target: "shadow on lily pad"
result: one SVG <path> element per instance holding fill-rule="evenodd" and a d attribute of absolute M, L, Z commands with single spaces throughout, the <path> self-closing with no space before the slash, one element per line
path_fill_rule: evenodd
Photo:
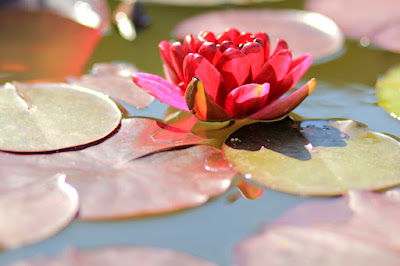
<path fill-rule="evenodd" d="M 342 140 L 348 138 L 348 135 L 331 126 L 321 123 L 321 125 L 317 124 L 308 124 L 303 121 L 302 128 L 294 121 L 287 117 L 283 120 L 275 122 L 261 122 L 245 126 L 233 133 L 224 143 L 234 149 L 253 151 L 258 151 L 263 148 L 265 148 L 302 161 L 311 160 L 311 155 L 306 146 L 317 147 L 315 146 L 332 147 L 343 147 L 347 144 Z"/>

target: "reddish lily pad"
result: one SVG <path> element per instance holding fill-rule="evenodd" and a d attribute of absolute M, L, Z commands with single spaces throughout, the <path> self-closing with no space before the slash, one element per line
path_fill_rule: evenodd
<path fill-rule="evenodd" d="M 396 0 L 371 0 L 367 1 L 361 0 L 354 0 L 350 1 L 344 0 L 306 0 L 305 7 L 309 10 L 321 13 L 333 19 L 348 37 L 358 39 L 363 37 L 362 44 L 367 41 L 386 49 L 400 53 L 400 45 L 398 41 L 400 38 L 400 18 L 398 10 L 400 10 L 400 2 Z"/>
<path fill-rule="evenodd" d="M 9 266 L 25 266 L 62 265 L 68 266 L 76 265 L 87 265 L 106 266 L 113 265 L 126 266 L 135 265 L 152 266 L 169 265 L 184 266 L 188 265 L 199 266 L 216 266 L 216 264 L 194 256 L 185 253 L 164 248 L 133 246 L 122 246 L 118 247 L 112 247 L 81 251 L 74 249 L 65 250 L 61 255 L 53 257 L 40 257 L 28 259 L 16 262 Z"/>
<path fill-rule="evenodd" d="M 101 37 L 101 28 L 90 28 L 82 25 L 71 19 L 55 14 L 50 11 L 44 11 L 43 5 L 53 3 L 62 3 L 57 1 L 29 1 L 29 6 L 33 6 L 37 4 L 37 8 L 36 12 L 20 10 L 8 10 L 4 9 L 0 10 L 0 34 L 2 37 L 0 44 L 0 73 L 4 73 L 9 74 L 5 77 L 0 77 L 0 81 L 23 80 L 41 79 L 62 81 L 66 75 L 80 75 L 86 62 L 94 50 Z M 59 10 L 66 11 L 65 3 Z M 88 13 L 83 13 L 87 22 Z M 11 1 L 19 4 L 23 1 Z M 67 6 L 72 1 L 67 1 Z M 69 7 L 73 8 L 73 4 Z"/>
<path fill-rule="evenodd" d="M 87 144 L 103 138 L 115 130 L 120 123 L 121 112 L 113 101 L 103 94 L 77 86 L 60 83 L 39 83 L 31 85 L 18 83 L 13 85 L 9 84 L 0 87 L 0 125 L 0 150 L 19 152 L 40 152 L 57 150 Z"/>
<path fill-rule="evenodd" d="M 400 184 L 400 159 L 397 155 L 400 147 L 400 143 L 391 137 L 370 131 L 360 124 L 350 120 L 340 121 L 305 121 L 296 123 L 287 119 L 279 122 L 269 123 L 257 123 L 243 127 L 229 136 L 224 145 L 224 152 L 227 159 L 236 169 L 247 177 L 267 187 L 289 193 L 305 195 L 336 195 L 344 193 L 351 189 L 382 189 Z"/>
<path fill-rule="evenodd" d="M 89 176 L 84 172 L 69 175 L 68 181 L 77 189 L 82 203 L 79 218 L 87 220 L 107 219 L 121 217 L 128 217 L 159 214 L 199 206 L 205 203 L 209 198 L 217 196 L 225 192 L 229 187 L 236 174 L 228 165 L 219 150 L 210 146 L 201 145 L 186 149 L 160 153 L 120 165 L 118 170 L 111 169 L 94 172 Z"/>
<path fill-rule="evenodd" d="M 180 150 L 163 152 L 133 160 L 147 154 L 169 148 L 182 146 L 201 142 L 205 139 L 149 119 L 139 118 L 123 119 L 121 129 L 117 134 L 98 145 L 78 151 L 65 152 L 46 155 L 32 155 L 26 156 L 0 153 L 1 158 L 0 163 L 11 167 L 26 168 L 30 169 L 32 175 L 46 171 L 65 174 L 69 183 L 77 189 L 81 204 L 79 218 L 88 220 L 120 218 L 162 213 L 198 206 L 206 202 L 209 198 L 221 194 L 227 190 L 237 172 L 230 168 L 219 150 L 210 146 L 202 145 Z"/>
<path fill-rule="evenodd" d="M 78 195 L 75 189 L 65 182 L 65 175 L 59 174 L 53 174 L 49 171 L 36 172 L 35 175 L 31 175 L 30 169 L 14 167 L 1 163 L 0 168 L 0 249 L 17 248 L 21 246 L 42 240 L 56 233 L 68 225 L 75 216 L 78 210 L 79 205 L 78 200 Z"/>
<path fill-rule="evenodd" d="M 314 61 L 328 56 L 338 52 L 343 47 L 343 37 L 341 31 L 333 21 L 326 17 L 317 13 L 294 10 L 287 10 L 283 11 L 262 9 L 264 10 L 232 10 L 216 11 L 199 15 L 188 19 L 177 25 L 174 31 L 175 38 L 182 39 L 188 34 L 192 34 L 196 36 L 201 31 L 205 29 L 212 31 L 216 34 L 221 34 L 229 27 L 235 27 L 241 31 L 248 32 L 254 32 L 261 31 L 265 32 L 269 35 L 271 42 L 271 48 L 277 45 L 276 39 L 281 38 L 288 42 L 293 53 L 294 58 L 306 53 L 312 53 Z"/>
<path fill-rule="evenodd" d="M 69 78 L 70 83 L 78 85 L 98 91 L 110 96 L 111 98 L 122 101 L 138 108 L 145 108 L 153 102 L 154 98 L 142 89 L 132 82 L 131 75 L 138 70 L 133 65 L 120 63 L 103 64 L 94 64 L 91 75 L 85 75 L 80 78 Z"/>
<path fill-rule="evenodd" d="M 387 72 L 384 77 L 378 80 L 376 86 L 376 92 L 378 100 L 379 105 L 383 107 L 395 118 L 400 119 L 400 66 L 392 69 Z"/>
<path fill-rule="evenodd" d="M 106 0 L 95 0 L 73 1 L 65 1 L 64 3 L 55 1 L 35 2 L 27 0 L 23 1 L 11 1 L 2 3 L 2 8 L 7 10 L 23 10 L 31 12 L 39 12 L 44 10 L 50 13 L 50 12 L 75 21 L 80 24 L 92 28 L 98 28 L 105 32 L 108 25 L 108 8 Z"/>
<path fill-rule="evenodd" d="M 310 266 L 323 264 L 328 265 L 383 265 L 400 265 L 400 216 L 398 212 L 400 205 L 400 190 L 396 189 L 382 194 L 364 191 L 350 191 L 345 197 L 328 201 L 318 201 L 305 203 L 285 214 L 275 222 L 268 226 L 259 234 L 240 242 L 236 247 L 234 255 L 238 266 L 243 265 L 249 266 L 262 265 L 305 265 Z"/>

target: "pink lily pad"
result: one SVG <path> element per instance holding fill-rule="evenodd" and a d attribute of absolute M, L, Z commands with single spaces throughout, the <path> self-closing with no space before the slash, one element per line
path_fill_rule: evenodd
<path fill-rule="evenodd" d="M 186 0 L 144 0 L 141 2 L 150 3 L 165 4 L 169 5 L 188 6 L 207 6 L 232 4 L 243 5 L 251 3 L 268 2 L 274 2 L 283 1 L 281 0 L 204 0 L 200 1 Z"/>
<path fill-rule="evenodd" d="M 13 84 L 8 83 L 0 87 L 0 125 L 0 150 L 19 152 L 38 152 L 51 151 L 84 145 L 96 141 L 105 137 L 115 130 L 120 125 L 121 112 L 113 101 L 103 94 L 78 86 L 61 83 L 39 83 L 30 85 L 19 83 Z"/>
<path fill-rule="evenodd" d="M 264 10 L 233 10 L 215 11 L 198 15 L 183 21 L 176 26 L 173 34 L 176 39 L 182 39 L 188 34 L 192 34 L 196 36 L 201 31 L 205 29 L 212 31 L 216 34 L 221 34 L 229 27 L 234 27 L 244 32 L 254 32 L 261 31 L 265 32 L 269 35 L 271 42 L 271 47 L 277 46 L 277 38 L 285 39 L 290 45 L 294 58 L 306 53 L 311 53 L 315 61 L 336 53 L 343 47 L 343 37 L 341 31 L 333 21 L 322 15 L 312 12 L 293 10 L 287 10 L 283 11 L 262 9 Z"/>
<path fill-rule="evenodd" d="M 120 131 L 116 135 L 97 145 L 78 151 L 65 152 L 46 155 L 32 155 L 26 156 L 0 153 L 1 158 L 0 163 L 10 167 L 29 168 L 32 174 L 40 173 L 44 170 L 54 173 L 62 173 L 67 176 L 67 180 L 78 192 L 80 199 L 80 205 L 79 218 L 87 220 L 110 219 L 125 217 L 131 217 L 169 212 L 202 205 L 211 197 L 217 196 L 227 190 L 236 174 L 223 158 L 221 151 L 210 146 L 202 145 L 180 150 L 164 152 L 136 159 L 144 155 L 170 148 L 193 144 L 205 141 L 205 139 L 149 119 L 139 118 L 123 119 Z"/>
<path fill-rule="evenodd" d="M 294 194 L 319 196 L 324 195 L 338 195 L 352 189 L 367 189 L 376 190 L 395 186 L 400 184 L 400 159 L 397 155 L 400 145 L 398 141 L 386 135 L 370 131 L 362 125 L 351 120 L 337 121 L 309 121 L 295 122 L 289 119 L 271 123 L 257 123 L 245 126 L 241 128 L 227 138 L 223 147 L 224 153 L 227 159 L 237 170 L 250 179 L 269 188 Z"/>
<path fill-rule="evenodd" d="M 51 236 L 61 230 L 70 223 L 77 213 L 79 208 L 78 195 L 75 189 L 65 182 L 65 175 L 61 174 L 55 174 L 45 170 L 36 173 L 32 176 L 30 168 L 23 168 L 13 167 L 1 162 L 0 169 L 0 249 L 18 248 L 24 245 L 39 241 Z"/>
<path fill-rule="evenodd" d="M 225 192 L 229 187 L 236 172 L 230 168 L 219 150 L 210 146 L 201 145 L 186 149 L 160 153 L 120 165 L 118 170 L 104 170 L 95 172 L 90 176 L 83 172 L 79 174 L 71 174 L 67 180 L 78 190 L 82 204 L 78 218 L 88 220 L 108 219 L 159 214 L 200 206 L 205 203 L 209 198 L 217 196 Z M 115 191 L 121 191 L 117 195 Z"/>
<path fill-rule="evenodd" d="M 91 89 L 109 95 L 111 98 L 122 101 L 138 108 L 145 108 L 153 102 L 154 98 L 142 89 L 132 82 L 131 78 L 133 73 L 138 71 L 133 65 L 121 63 L 112 63 L 108 64 L 104 63 L 94 65 L 90 75 L 85 75 L 79 78 L 72 77 L 67 79 L 70 83 Z"/>
<path fill-rule="evenodd" d="M 400 52 L 400 45 L 398 40 L 400 39 L 400 18 L 398 10 L 400 10 L 400 2 L 396 0 L 354 0 L 350 1 L 342 0 L 306 0 L 305 7 L 309 10 L 321 13 L 333 19 L 343 31 L 346 36 L 357 39 L 363 38 L 363 44 L 366 40 L 380 47 L 396 52 Z"/>
<path fill-rule="evenodd" d="M 236 246 L 234 255 L 238 266 L 243 265 L 249 266 L 262 265 L 305 265 L 310 266 L 323 264 L 328 265 L 383 265 L 394 266 L 400 264 L 400 216 L 398 212 L 400 205 L 400 190 L 396 189 L 385 193 L 377 193 L 365 191 L 350 191 L 342 198 L 326 201 L 320 201 L 308 202 L 301 205 L 285 214 L 275 222 L 265 227 L 261 233 L 242 241 Z"/>
<path fill-rule="evenodd" d="M 153 266 L 167 265 L 182 266 L 190 265 L 197 266 L 216 266 L 217 264 L 205 260 L 182 252 L 164 248 L 135 246 L 122 246 L 118 247 L 111 247 L 80 251 L 81 250 L 71 249 L 64 251 L 61 255 L 50 257 L 42 257 L 32 258 L 16 262 L 8 266 L 23 266 L 62 265 L 68 266 L 79 265 L 86 265 L 107 266 L 111 265 L 128 266 L 132 265 Z"/>

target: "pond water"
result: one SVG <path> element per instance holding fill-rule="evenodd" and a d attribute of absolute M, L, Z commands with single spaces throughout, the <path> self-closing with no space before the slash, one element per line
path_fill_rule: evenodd
<path fill-rule="evenodd" d="M 69 225 L 65 230 L 42 242 L 14 250 L 0 252 L 0 263 L 4 264 L 35 255 L 57 254 L 68 247 L 89 248 L 133 244 L 166 247 L 190 253 L 204 258 L 222 265 L 230 265 L 232 261 L 232 248 L 238 241 L 259 231 L 263 223 L 274 220 L 291 207 L 313 198 L 295 196 L 266 189 L 258 200 L 249 200 L 242 198 L 232 202 L 228 199 L 238 191 L 233 187 L 226 194 L 211 201 L 200 207 L 171 214 L 144 218 L 102 222 L 84 222 L 76 221 Z M 366 125 L 372 130 L 400 137 L 400 122 L 389 115 L 382 107 L 378 106 L 374 88 L 377 78 L 393 66 L 400 62 L 400 55 L 388 51 L 363 47 L 358 42 L 347 40 L 341 56 L 330 61 L 312 66 L 305 76 L 303 82 L 313 77 L 317 78 L 318 83 L 316 89 L 292 115 L 298 119 L 318 119 L 341 118 L 356 120 Z M 141 71 L 163 76 L 161 62 L 158 52 L 158 42 L 171 39 L 171 33 L 176 23 L 193 15 L 211 10 L 207 8 L 175 7 L 156 5 L 146 5 L 145 9 L 152 18 L 152 24 L 139 33 L 135 41 L 129 42 L 121 38 L 115 30 L 101 40 L 85 67 L 86 73 L 95 62 L 121 61 L 134 63 Z M 150 107 L 140 110 L 127 106 L 133 115 L 161 118 L 167 107 L 156 100 Z M 283 1 L 283 2 L 252 5 L 240 8 L 302 8 L 302 1 Z M 115 8 L 116 2 L 111 2 L 111 8 Z"/>

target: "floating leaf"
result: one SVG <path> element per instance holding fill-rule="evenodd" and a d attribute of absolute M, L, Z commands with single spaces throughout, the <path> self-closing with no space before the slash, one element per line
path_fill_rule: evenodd
<path fill-rule="evenodd" d="M 400 205 L 400 190 L 396 189 L 382 194 L 364 191 L 351 191 L 343 198 L 326 201 L 307 202 L 288 212 L 257 235 L 242 241 L 236 247 L 234 255 L 238 266 L 243 265 L 249 266 L 262 265 L 305 265 L 310 266 L 323 264 L 328 265 L 386 265 L 400 265 L 400 216 L 398 212 Z"/>
<path fill-rule="evenodd" d="M 37 172 L 32 176 L 30 168 L 24 168 L 12 167 L 6 164 L 0 163 L 0 248 L 16 248 L 28 244 L 42 240 L 56 233 L 66 226 L 75 216 L 78 210 L 78 195 L 75 189 L 65 183 L 65 175 L 59 174 L 53 174 L 48 171 Z"/>
<path fill-rule="evenodd" d="M 192 34 L 196 36 L 201 31 L 205 29 L 212 31 L 217 34 L 221 34 L 229 27 L 234 27 L 245 32 L 254 32 L 261 31 L 265 32 L 269 35 L 271 42 L 271 47 L 276 47 L 278 38 L 286 40 L 290 44 L 290 48 L 293 53 L 294 58 L 306 53 L 312 53 L 314 61 L 331 55 L 339 51 L 343 45 L 343 37 L 341 32 L 337 26 L 333 21 L 326 17 L 316 13 L 296 10 L 287 10 L 283 11 L 262 9 L 264 10 L 232 10 L 216 11 L 199 15 L 188 19 L 177 25 L 174 31 L 175 38 L 182 39 L 188 34 Z"/>
<path fill-rule="evenodd" d="M 34 13 L 43 11 L 50 12 L 72 20 L 82 25 L 92 28 L 98 28 L 105 32 L 108 26 L 108 8 L 106 0 L 90 0 L 76 1 L 76 0 L 61 2 L 54 1 L 36 2 L 29 1 L 11 1 L 2 3 L 2 8 L 7 10 L 22 10 Z"/>
<path fill-rule="evenodd" d="M 82 25 L 72 20 L 43 10 L 43 6 L 44 2 L 37 2 L 38 7 L 41 11 L 36 12 L 13 10 L 0 10 L 0 33 L 2 40 L 0 43 L 0 73 L 8 73 L 4 78 L 0 77 L 0 81 L 23 80 L 42 79 L 59 80 L 68 75 L 80 75 L 85 64 L 86 63 L 101 37 L 101 29 L 90 28 Z M 53 3 L 58 3 L 58 1 L 45 1 L 46 4 Z M 29 6 L 36 4 L 30 0 Z M 12 1 L 20 3 L 22 1 Z M 65 12 L 65 4 L 63 9 Z M 83 16 L 87 16 L 86 12 Z"/>
<path fill-rule="evenodd" d="M 82 150 L 43 155 L 31 155 L 27 156 L 1 153 L 0 165 L 4 164 L 11 168 L 29 168 L 31 174 L 40 173 L 44 170 L 55 173 L 64 173 L 67 177 L 67 182 L 78 190 L 81 205 L 79 217 L 86 220 L 120 218 L 162 213 L 198 206 L 204 203 L 211 197 L 217 196 L 227 190 L 236 174 L 222 157 L 222 152 L 210 146 L 202 145 L 186 149 L 164 152 L 134 160 L 141 156 L 164 149 L 202 142 L 204 139 L 172 127 L 145 118 L 123 119 L 121 129 L 117 134 L 98 145 L 92 146 Z"/>
<path fill-rule="evenodd" d="M 379 105 L 383 107 L 394 117 L 400 119 L 400 67 L 397 67 L 390 70 L 386 73 L 384 77 L 378 80 L 376 86 L 376 92 L 378 100 Z"/>
<path fill-rule="evenodd" d="M 185 253 L 169 249 L 153 247 L 129 246 L 122 247 L 112 247 L 81 251 L 74 249 L 65 250 L 61 255 L 53 257 L 40 257 L 28 259 L 16 262 L 9 266 L 28 266 L 57 265 L 89 265 L 104 266 L 115 265 L 124 266 L 137 265 L 150 266 L 169 265 L 184 266 L 188 265 L 199 266 L 216 266 L 216 264 L 193 256 Z"/>
<path fill-rule="evenodd" d="M 70 83 L 78 85 L 98 91 L 110 96 L 111 98 L 122 101 L 138 108 L 142 108 L 146 107 L 153 102 L 154 98 L 135 84 L 132 81 L 131 75 L 138 70 L 131 65 L 120 63 L 114 63 L 110 64 L 94 64 L 91 75 L 85 75 L 80 78 L 69 78 Z"/>
<path fill-rule="evenodd" d="M 400 159 L 398 155 L 400 143 L 388 136 L 370 131 L 360 124 L 350 120 L 340 121 L 305 121 L 296 123 L 288 119 L 279 122 L 269 123 L 257 123 L 243 127 L 229 136 L 224 145 L 225 156 L 234 167 L 249 178 L 270 188 L 290 193 L 305 195 L 335 195 L 343 193 L 350 189 L 382 189 L 400 184 Z"/>
<path fill-rule="evenodd" d="M 82 145 L 99 140 L 112 132 L 120 123 L 121 113 L 115 103 L 104 95 L 82 87 L 59 83 L 45 83 L 29 85 L 19 83 L 14 85 L 8 84 L 0 87 L 0 137 L 0 150 L 19 152 L 39 152 L 57 150 Z"/>
<path fill-rule="evenodd" d="M 305 7 L 309 10 L 323 14 L 331 18 L 336 22 L 346 35 L 352 38 L 361 38 L 361 45 L 367 45 L 371 42 L 383 48 L 400 53 L 400 45 L 398 41 L 400 38 L 400 19 L 398 11 L 400 8 L 400 2 L 396 0 L 354 0 L 350 1 L 344 0 L 306 0 Z"/>
<path fill-rule="evenodd" d="M 182 150 L 160 153 L 124 164 L 112 166 L 119 169 L 96 171 L 92 168 L 90 177 L 86 172 L 69 174 L 68 181 L 77 189 L 81 199 L 82 205 L 79 215 L 81 219 L 91 220 L 150 215 L 175 211 L 202 205 L 210 198 L 224 193 L 229 187 L 236 173 L 230 168 L 219 150 L 210 146 L 201 145 Z"/>

